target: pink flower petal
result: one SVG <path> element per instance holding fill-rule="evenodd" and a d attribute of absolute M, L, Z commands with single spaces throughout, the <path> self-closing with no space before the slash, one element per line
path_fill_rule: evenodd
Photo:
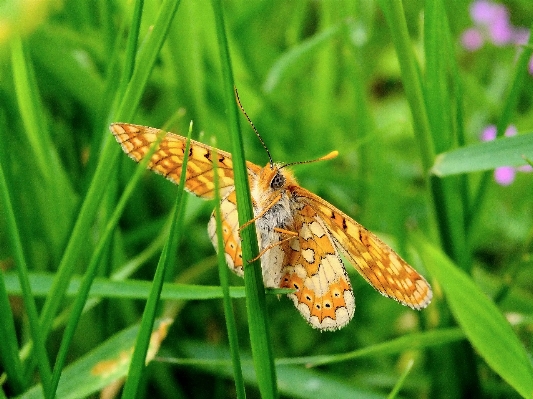
<path fill-rule="evenodd" d="M 481 140 L 484 141 L 491 141 L 495 139 L 496 138 L 497 130 L 495 125 L 488 125 L 483 131 L 481 136 Z"/>
<path fill-rule="evenodd" d="M 494 175 L 495 181 L 499 184 L 503 186 L 507 186 L 509 185 L 514 181 L 516 172 L 514 168 L 509 166 L 503 166 L 505 167 L 500 167 L 496 169 L 495 168 Z"/>
<path fill-rule="evenodd" d="M 509 125 L 506 129 L 504 135 L 507 137 L 511 137 L 516 135 L 517 133 L 517 129 L 515 125 Z"/>
<path fill-rule="evenodd" d="M 495 45 L 502 45 L 507 44 L 511 42 L 513 37 L 513 28 L 510 23 L 508 14 L 507 9 L 503 6 L 499 5 L 495 5 L 493 19 L 488 25 L 490 37 Z"/>
<path fill-rule="evenodd" d="M 478 29 L 474 28 L 469 28 L 463 32 L 461 38 L 461 42 L 464 48 L 469 51 L 473 51 L 477 50 L 482 47 L 484 43 L 484 39 L 482 33 Z"/>
<path fill-rule="evenodd" d="M 495 9 L 495 5 L 488 1 L 475 1 L 470 8 L 470 14 L 473 21 L 480 24 L 487 25 L 493 21 L 494 17 Z"/>

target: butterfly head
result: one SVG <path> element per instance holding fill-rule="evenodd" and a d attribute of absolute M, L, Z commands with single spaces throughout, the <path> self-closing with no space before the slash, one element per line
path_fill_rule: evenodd
<path fill-rule="evenodd" d="M 281 190 L 286 189 L 288 186 L 296 184 L 295 178 L 292 173 L 289 169 L 283 169 L 283 166 L 276 164 L 272 164 L 268 163 L 261 171 L 259 177 L 259 181 L 260 189 L 264 192 L 277 192 Z"/>

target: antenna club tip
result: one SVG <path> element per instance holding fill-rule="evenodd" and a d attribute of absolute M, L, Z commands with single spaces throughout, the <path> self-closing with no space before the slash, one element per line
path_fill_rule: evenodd
<path fill-rule="evenodd" d="M 328 154 L 323 157 L 322 156 L 322 160 L 329 160 L 334 158 L 338 156 L 339 152 L 337 150 L 333 150 L 335 151 L 332 151 Z"/>

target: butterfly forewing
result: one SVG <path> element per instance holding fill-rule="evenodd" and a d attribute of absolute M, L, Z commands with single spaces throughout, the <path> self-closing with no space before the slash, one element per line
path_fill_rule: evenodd
<path fill-rule="evenodd" d="M 211 147 L 191 139 L 187 168 L 185 188 L 199 197 L 208 198 L 213 198 L 214 194 L 213 165 L 213 152 Z M 186 138 L 170 133 L 165 133 L 164 138 L 148 164 L 148 168 L 164 176 L 176 184 L 179 182 L 186 145 Z M 126 153 L 133 159 L 138 162 L 146 155 L 151 144 L 155 142 L 161 130 L 138 125 L 116 123 L 111 125 L 111 131 Z M 234 187 L 231 154 L 217 149 L 219 183 L 221 188 L 221 197 L 226 196 Z"/>
<path fill-rule="evenodd" d="M 379 238 L 339 210 L 319 197 L 302 188 L 297 188 L 297 195 L 303 197 L 325 223 L 334 238 L 337 248 L 354 266 L 361 275 L 380 293 L 414 309 L 423 309 L 431 302 L 432 292 L 428 282 L 410 266 L 386 244 L 382 242 Z"/>

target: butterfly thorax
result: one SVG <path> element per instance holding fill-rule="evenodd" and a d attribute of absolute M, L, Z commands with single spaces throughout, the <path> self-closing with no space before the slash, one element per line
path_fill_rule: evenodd
<path fill-rule="evenodd" d="M 256 224 L 259 230 L 273 230 L 274 228 L 291 229 L 293 222 L 292 195 L 289 187 L 294 186 L 296 181 L 291 172 L 286 169 L 280 169 L 278 164 L 272 167 L 268 163 L 252 182 L 251 192 L 254 208 L 254 213 L 256 217 L 262 215 L 258 220 Z"/>
<path fill-rule="evenodd" d="M 261 251 L 284 238 L 278 229 L 289 231 L 294 231 L 294 200 L 289 188 L 297 183 L 291 172 L 287 169 L 280 169 L 280 166 L 267 164 L 252 182 L 251 192 L 254 208 L 254 216 L 258 217 L 256 221 L 259 243 Z M 265 252 L 261 259 L 266 286 L 278 287 L 280 274 L 272 269 L 281 267 L 284 254 L 283 249 L 279 246 L 275 246 Z M 265 265 L 270 265 L 270 270 Z"/>

